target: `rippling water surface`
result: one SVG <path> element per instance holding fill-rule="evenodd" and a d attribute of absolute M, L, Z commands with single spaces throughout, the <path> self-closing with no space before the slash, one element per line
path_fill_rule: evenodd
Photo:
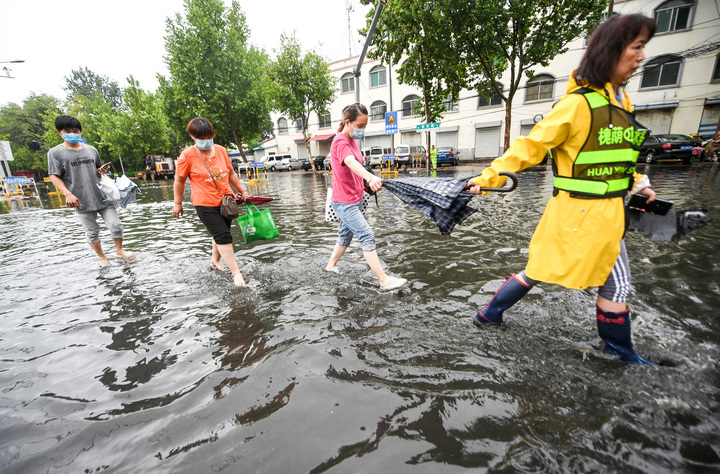
<path fill-rule="evenodd" d="M 550 168 L 522 172 L 516 193 L 475 198 L 471 204 L 481 210 L 449 236 L 441 236 L 434 224 L 384 191 L 367 216 L 379 242 L 378 253 L 391 272 L 409 278 L 407 289 L 382 295 L 375 288 L 356 242 L 339 264 L 342 276 L 323 272 L 336 238 L 337 224 L 324 223 L 326 175 L 275 173 L 269 179 L 270 206 L 282 234 L 275 240 L 243 245 L 238 226 L 233 226 L 236 254 L 250 287 L 235 289 L 229 274 L 210 270 L 210 239 L 188 201 L 185 218 L 173 220 L 171 182 L 142 183 L 139 205 L 122 214 L 128 248 L 139 256 L 132 264 L 113 260 L 110 269 L 100 269 L 72 212 L 46 196 L 41 202 L 0 202 L 0 472 L 430 472 L 706 472 L 720 469 L 719 371 L 720 241 L 720 169 L 715 163 L 693 167 L 661 165 L 643 166 L 661 197 L 676 201 L 676 209 L 707 208 L 717 220 L 676 243 L 653 243 L 634 231 L 626 236 L 633 276 L 634 340 L 639 354 L 664 364 L 658 369 L 606 360 L 600 353 L 594 315 L 595 289 L 576 291 L 542 283 L 506 314 L 504 327 L 474 328 L 470 318 L 509 274 L 524 269 L 529 241 L 552 189 Z M 440 172 L 441 176 L 471 176 L 478 168 Z M 103 227 L 103 246 L 110 253 L 111 239 Z"/>

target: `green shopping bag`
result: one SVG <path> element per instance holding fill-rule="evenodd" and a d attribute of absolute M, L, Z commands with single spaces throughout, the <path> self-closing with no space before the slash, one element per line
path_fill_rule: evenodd
<path fill-rule="evenodd" d="M 241 215 L 237 218 L 245 243 L 249 243 L 258 240 L 269 240 L 278 236 L 279 232 L 269 209 L 259 211 L 257 206 L 245 204 L 245 214 Z"/>

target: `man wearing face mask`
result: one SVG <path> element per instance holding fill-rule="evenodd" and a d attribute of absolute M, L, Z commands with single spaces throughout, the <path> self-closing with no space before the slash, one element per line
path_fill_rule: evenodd
<path fill-rule="evenodd" d="M 100 263 L 103 268 L 111 265 L 103 251 L 99 237 L 99 226 L 96 219 L 99 213 L 110 233 L 116 249 L 116 257 L 121 260 L 133 260 L 136 255 L 123 249 L 123 227 L 119 219 L 114 203 L 105 199 L 97 185 L 100 181 L 100 175 L 108 171 L 109 163 L 103 165 L 98 152 L 94 147 L 82 142 L 82 126 L 78 119 L 65 115 L 55 118 L 55 128 L 64 141 L 48 151 L 48 171 L 50 179 L 57 189 L 64 194 L 68 206 L 74 208 L 85 231 L 87 240 L 100 259 Z"/>

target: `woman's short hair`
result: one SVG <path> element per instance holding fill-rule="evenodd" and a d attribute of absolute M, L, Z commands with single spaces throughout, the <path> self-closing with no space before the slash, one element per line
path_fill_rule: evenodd
<path fill-rule="evenodd" d="M 201 117 L 194 117 L 188 124 L 186 129 L 189 134 L 195 138 L 200 139 L 209 139 L 214 137 L 214 130 L 213 126 L 210 121 L 205 118 Z"/>
<path fill-rule="evenodd" d="M 368 115 L 367 109 L 362 103 L 357 102 L 352 104 L 345 109 L 343 119 L 340 124 L 338 131 L 338 133 L 342 132 L 346 119 L 353 123 L 359 115 Z"/>
<path fill-rule="evenodd" d="M 626 15 L 615 15 L 598 26 L 590 37 L 587 48 L 574 77 L 577 82 L 602 88 L 610 79 L 625 48 L 630 44 L 645 30 L 648 35 L 648 40 L 652 38 L 656 30 L 656 24 L 653 19 L 639 14 L 630 14 Z"/>
<path fill-rule="evenodd" d="M 67 115 L 61 115 L 56 118 L 54 123 L 56 130 L 60 131 L 65 130 L 75 130 L 82 131 L 82 127 L 80 122 L 77 118 Z"/>

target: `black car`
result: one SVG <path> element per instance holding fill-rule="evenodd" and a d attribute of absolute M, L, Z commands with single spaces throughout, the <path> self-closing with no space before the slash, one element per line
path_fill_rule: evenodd
<path fill-rule="evenodd" d="M 318 155 L 313 158 L 315 169 L 319 171 L 324 169 L 324 164 L 323 162 L 326 156 L 322 155 Z M 302 170 L 307 171 L 312 169 L 311 164 L 309 159 L 305 159 L 302 161 L 301 168 Z"/>
<path fill-rule="evenodd" d="M 647 163 L 653 163 L 662 160 L 681 160 L 686 164 L 692 163 L 694 157 L 692 148 L 700 146 L 700 142 L 686 135 L 676 134 L 659 134 L 657 135 L 649 135 L 640 150 L 639 161 L 643 161 Z"/>

